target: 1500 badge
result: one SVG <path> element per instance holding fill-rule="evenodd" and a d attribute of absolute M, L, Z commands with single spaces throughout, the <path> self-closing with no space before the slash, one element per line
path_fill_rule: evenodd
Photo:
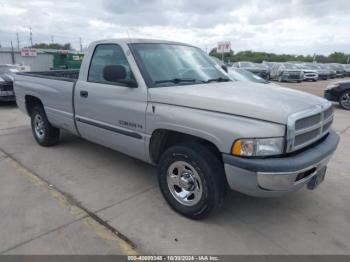
<path fill-rule="evenodd" d="M 131 122 L 129 122 L 122 120 L 120 120 L 118 121 L 119 125 L 128 127 L 133 128 L 142 129 L 142 125 L 140 124 L 135 123 Z"/>

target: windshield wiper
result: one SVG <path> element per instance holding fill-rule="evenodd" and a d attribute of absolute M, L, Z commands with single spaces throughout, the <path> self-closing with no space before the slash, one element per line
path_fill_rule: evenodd
<path fill-rule="evenodd" d="M 228 78 L 217 77 L 219 78 L 208 79 L 206 82 L 206 83 L 215 82 L 227 82 L 232 80 Z"/>
<path fill-rule="evenodd" d="M 155 81 L 155 84 L 166 83 L 173 83 L 177 84 L 182 83 L 191 83 L 199 81 L 200 82 L 205 82 L 202 80 L 200 80 L 192 78 L 173 78 L 175 79 L 159 80 Z"/>

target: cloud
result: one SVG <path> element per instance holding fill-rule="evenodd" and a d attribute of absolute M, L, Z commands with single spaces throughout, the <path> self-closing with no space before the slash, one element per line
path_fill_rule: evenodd
<path fill-rule="evenodd" d="M 31 1 L 11 0 L 2 0 L 0 7 L 2 13 L 0 20 L 2 26 L 0 33 L 0 40 L 2 45 L 9 45 L 10 41 L 16 42 L 16 32 L 19 33 L 21 46 L 29 45 L 29 27 L 32 26 L 34 42 L 50 42 L 53 36 L 55 41 L 62 43 L 71 42 L 75 48 L 79 48 L 79 38 L 82 37 L 84 46 L 93 41 L 103 38 L 122 37 L 133 37 L 156 38 L 181 41 L 200 46 L 204 49 L 214 48 L 218 41 L 225 40 L 231 41 L 234 51 L 253 50 L 281 53 L 305 54 L 320 53 L 330 53 L 335 51 L 350 52 L 350 40 L 348 36 L 350 32 L 350 6 L 347 1 L 339 0 L 288 0 L 284 1 L 264 0 L 180 0 L 176 1 L 160 0 L 103 0 L 99 1 L 87 0 L 60 0 L 59 4 L 49 0 L 35 0 Z"/>

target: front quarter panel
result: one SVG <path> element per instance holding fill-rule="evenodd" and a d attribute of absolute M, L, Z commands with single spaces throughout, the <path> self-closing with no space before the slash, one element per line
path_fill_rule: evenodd
<path fill-rule="evenodd" d="M 154 103 L 149 106 L 146 115 L 147 133 L 151 136 L 154 131 L 160 129 L 175 131 L 202 138 L 211 142 L 223 153 L 230 153 L 233 142 L 240 138 L 275 137 L 281 137 L 285 135 L 285 126 L 280 124 L 260 120 L 239 116 L 204 110 L 191 108 L 158 103 Z"/>

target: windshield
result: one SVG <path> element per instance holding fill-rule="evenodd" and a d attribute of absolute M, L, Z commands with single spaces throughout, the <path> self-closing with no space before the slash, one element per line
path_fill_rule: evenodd
<path fill-rule="evenodd" d="M 304 64 L 304 68 L 311 69 L 317 69 L 319 68 L 315 65 L 310 64 L 306 64 L 305 66 Z"/>
<path fill-rule="evenodd" d="M 254 67 L 253 63 L 249 62 L 240 62 L 240 66 L 243 67 Z"/>
<path fill-rule="evenodd" d="M 140 69 L 149 87 L 177 86 L 179 85 L 207 83 L 215 81 L 231 81 L 227 74 L 222 70 L 220 66 L 213 62 L 204 52 L 197 48 L 185 45 L 167 44 L 146 43 L 144 44 L 131 44 L 131 46 Z"/>
<path fill-rule="evenodd" d="M 246 70 L 242 69 L 229 68 L 228 71 L 229 76 L 238 81 L 246 81 L 258 83 L 262 83 L 265 84 L 269 82 L 266 80 Z"/>
<path fill-rule="evenodd" d="M 8 66 L 0 66 L 0 73 L 9 73 L 11 74 L 19 72 L 19 71 L 16 67 Z"/>
<path fill-rule="evenodd" d="M 292 64 L 284 64 L 284 68 L 289 69 L 298 69 L 300 68 L 296 65 Z"/>

